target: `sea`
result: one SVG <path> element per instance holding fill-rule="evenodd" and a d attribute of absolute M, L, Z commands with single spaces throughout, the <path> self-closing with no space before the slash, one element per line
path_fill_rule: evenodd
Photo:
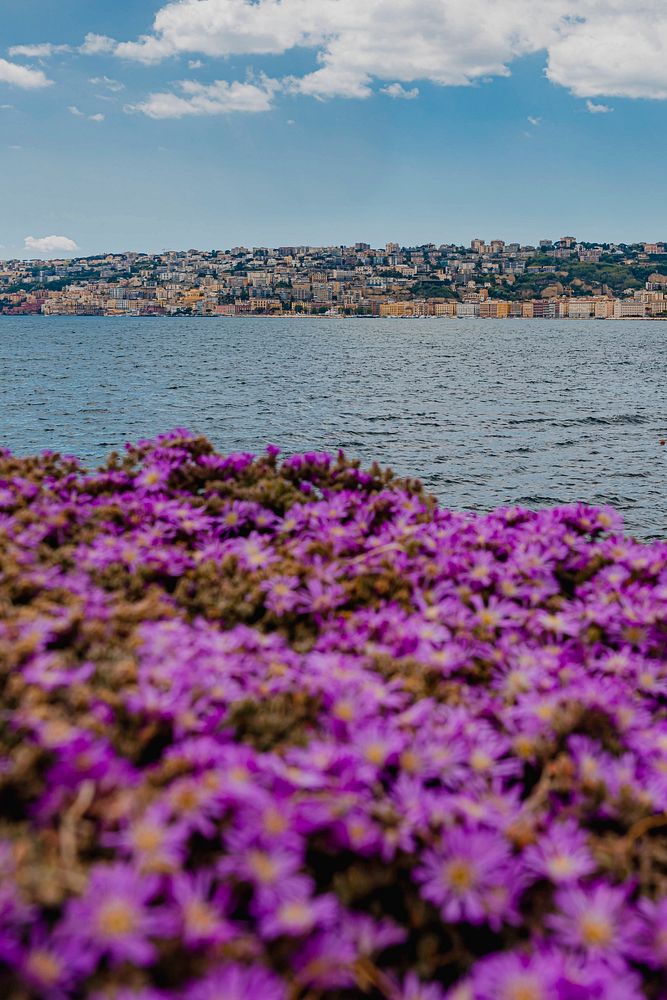
<path fill-rule="evenodd" d="M 667 538 L 667 447 L 659 443 L 667 437 L 667 323 L 630 321 L 312 319 L 308 318 L 140 318 L 0 317 L 0 445 L 22 456 L 48 449 L 77 455 L 91 468 L 125 443 L 181 426 L 207 435 L 221 451 L 259 452 L 272 442 L 288 454 L 308 450 L 343 450 L 367 464 L 377 460 L 402 475 L 419 477 L 443 505 L 456 510 L 487 511 L 497 506 L 519 504 L 534 508 L 578 501 L 612 505 L 623 515 L 628 531 L 639 538 Z"/>

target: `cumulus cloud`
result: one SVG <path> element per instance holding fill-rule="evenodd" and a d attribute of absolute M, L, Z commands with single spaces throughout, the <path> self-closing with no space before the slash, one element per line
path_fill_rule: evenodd
<path fill-rule="evenodd" d="M 408 90 L 399 83 L 393 83 L 381 89 L 381 93 L 385 94 L 394 99 L 413 100 L 419 97 L 419 89 L 415 87 Z"/>
<path fill-rule="evenodd" d="M 105 88 L 113 93 L 118 93 L 124 90 L 125 86 L 122 82 L 106 76 L 92 77 L 89 81 L 92 85 Z"/>
<path fill-rule="evenodd" d="M 95 122 L 101 122 L 105 120 L 105 115 L 101 113 L 97 113 L 90 115 L 82 111 L 76 106 L 69 106 L 68 110 L 73 116 L 86 119 L 87 120 Z"/>
<path fill-rule="evenodd" d="M 580 96 L 667 97 L 667 4 L 661 0 L 547 0 L 362 0 L 220 0 L 173 0 L 157 11 L 151 33 L 117 44 L 105 38 L 106 49 L 120 57 L 149 64 L 183 54 L 215 57 L 282 54 L 297 47 L 314 49 L 320 66 L 314 72 L 287 81 L 287 89 L 320 98 L 339 97 L 366 98 L 373 92 L 373 80 L 407 86 L 423 79 L 439 85 L 465 85 L 508 74 L 513 60 L 545 50 L 549 78 Z"/>
<path fill-rule="evenodd" d="M 117 45 L 116 41 L 108 36 L 92 33 L 88 33 L 79 49 L 80 54 L 93 56 L 103 54 L 109 54 L 113 52 Z"/>
<path fill-rule="evenodd" d="M 575 21 L 550 48 L 547 72 L 549 79 L 570 89 L 575 95 L 583 98 L 612 97 L 667 99 L 667 4 L 662 0 L 598 0 L 589 0 L 582 6 L 592 8 L 591 14 Z"/>
<path fill-rule="evenodd" d="M 151 94 L 144 102 L 126 107 L 125 111 L 141 113 L 155 119 L 178 118 L 189 116 L 208 116 L 240 112 L 253 113 L 264 112 L 271 109 L 274 95 L 279 86 L 276 81 L 263 77 L 257 82 L 219 81 L 206 85 L 193 81 L 182 81 L 178 84 L 181 93 L 165 92 Z"/>
<path fill-rule="evenodd" d="M 49 43 L 33 44 L 12 46 L 9 50 L 10 57 L 19 57 L 43 59 L 48 58 L 56 54 L 66 53 L 71 51 L 70 46 L 66 45 L 57 45 Z"/>
<path fill-rule="evenodd" d="M 44 88 L 52 85 L 52 81 L 47 78 L 43 71 L 16 64 L 0 58 L 0 83 L 5 83 L 22 89 L 31 90 Z"/>
<path fill-rule="evenodd" d="M 607 105 L 593 102 L 590 99 L 586 101 L 586 109 L 592 114 L 605 114 L 612 113 L 614 109 Z"/>
<path fill-rule="evenodd" d="M 78 250 L 79 248 L 75 241 L 67 237 L 54 235 L 38 238 L 27 236 L 25 239 L 24 249 L 29 252 L 33 252 L 37 255 L 52 256 L 61 253 L 69 254 Z"/>

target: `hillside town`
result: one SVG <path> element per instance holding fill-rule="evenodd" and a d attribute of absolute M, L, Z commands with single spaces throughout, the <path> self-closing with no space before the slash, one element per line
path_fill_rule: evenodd
<path fill-rule="evenodd" d="M 664 243 L 594 244 L 564 236 L 556 241 L 542 240 L 537 247 L 475 238 L 468 247 L 445 244 L 404 247 L 392 242 L 379 249 L 365 243 L 330 247 L 284 246 L 273 249 L 237 247 L 224 251 L 167 251 L 155 254 L 130 252 L 60 260 L 13 260 L 0 263 L 0 313 L 8 315 L 123 316 L 196 316 L 291 315 L 481 318 L 667 319 L 667 249 Z"/>

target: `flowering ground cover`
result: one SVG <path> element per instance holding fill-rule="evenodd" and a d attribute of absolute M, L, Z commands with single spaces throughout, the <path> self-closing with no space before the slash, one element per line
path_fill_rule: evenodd
<path fill-rule="evenodd" d="M 443 511 L 414 483 L 331 456 L 217 455 L 208 441 L 177 431 L 114 456 L 94 474 L 55 454 L 22 460 L 0 452 L 0 961 L 2 998 L 159 1000 L 329 1000 L 359 997 L 411 1000 L 630 1000 L 667 997 L 667 544 L 642 545 L 624 536 L 614 512 L 577 506 L 533 513 L 511 508 L 480 517 Z"/>

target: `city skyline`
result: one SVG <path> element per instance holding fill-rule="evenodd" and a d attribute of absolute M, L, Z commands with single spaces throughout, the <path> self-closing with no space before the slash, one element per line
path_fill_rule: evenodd
<path fill-rule="evenodd" d="M 170 246 L 260 245 L 341 243 L 352 238 L 419 246 L 435 231 L 462 245 L 480 230 L 531 243 L 558 229 L 594 232 L 607 243 L 659 240 L 667 229 L 667 213 L 662 196 L 667 88 L 667 9 L 657 0 L 469 0 L 368 0 L 362 7 L 350 0 L 176 0 L 126 0 L 113 6 L 99 0 L 69 0 L 50 9 L 38 0 L 5 0 L 0 38 L 0 163 L 7 192 L 0 231 L 0 254 L 3 258 L 137 248 L 157 251 Z"/>
<path fill-rule="evenodd" d="M 443 244 L 406 248 L 393 241 L 378 249 L 367 243 L 335 247 L 282 246 L 274 249 L 237 247 L 222 251 L 171 251 L 156 255 L 131 253 L 55 261 L 7 262 L 0 267 L 0 315 L 210 316 L 273 315 L 484 318 L 605 319 L 663 319 L 667 317 L 667 244 L 645 243 L 632 247 L 581 243 L 572 235 L 555 240 L 542 240 L 538 248 L 497 240 L 473 239 L 469 248 Z"/>

